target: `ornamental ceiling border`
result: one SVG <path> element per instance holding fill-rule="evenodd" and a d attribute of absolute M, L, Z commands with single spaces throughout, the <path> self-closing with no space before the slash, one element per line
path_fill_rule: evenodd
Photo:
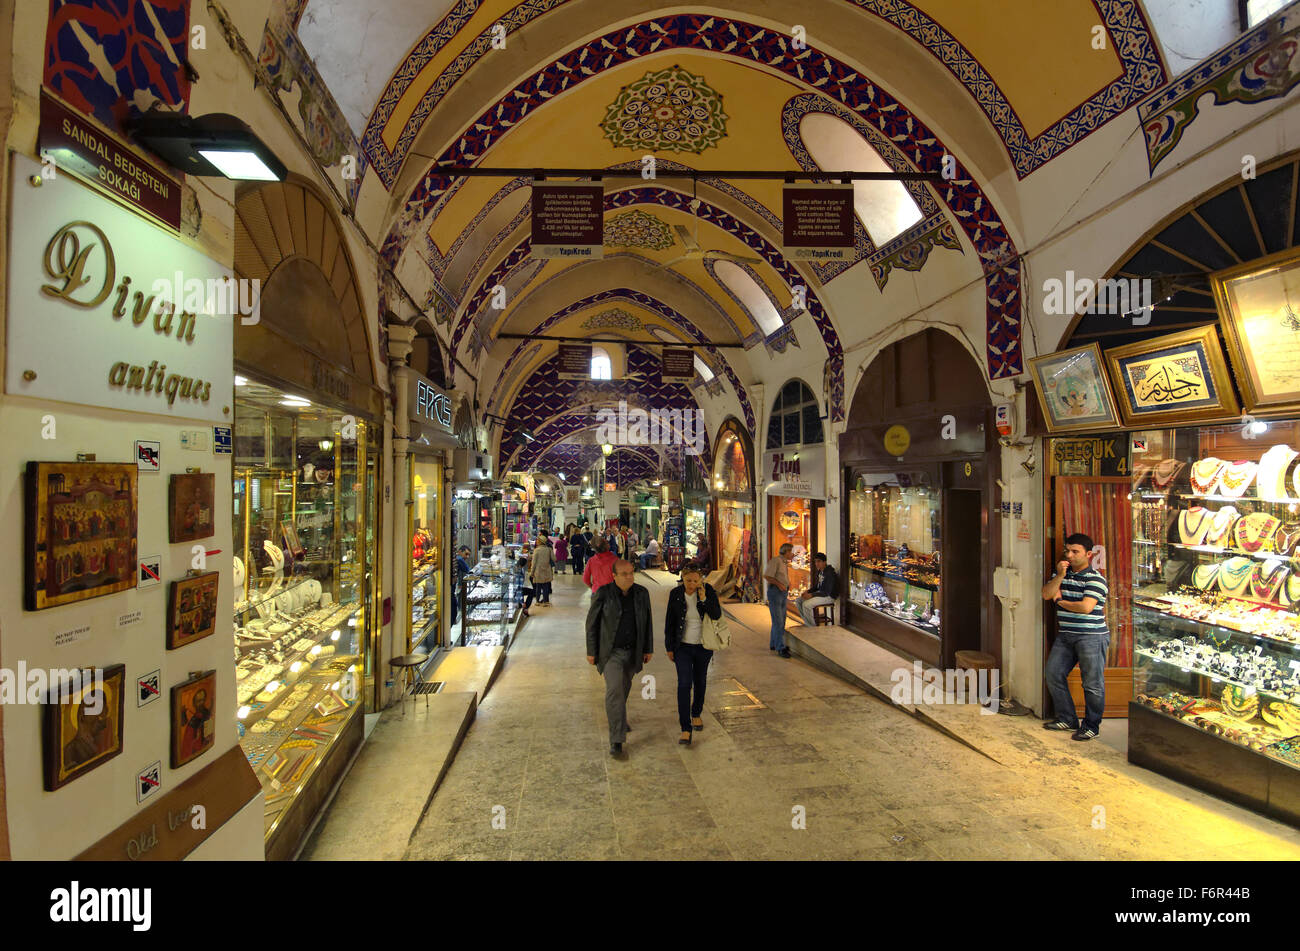
<path fill-rule="evenodd" d="M 943 64 L 967 91 L 999 135 L 1020 180 L 1054 158 L 1164 84 L 1168 78 L 1145 16 L 1136 0 L 1094 0 L 1121 64 L 1123 74 L 1032 139 L 1008 99 L 977 58 L 942 26 L 907 0 L 842 0 L 902 31 Z M 390 152 L 383 140 L 385 127 L 409 86 L 477 11 L 483 0 L 461 0 L 417 44 L 398 67 L 374 107 L 361 138 L 361 146 L 384 187 L 390 191 L 426 120 L 459 79 L 491 48 L 491 29 L 481 32 L 439 75 L 412 112 Z M 590 51 L 569 68 L 575 82 L 609 68 L 620 50 L 625 32 L 629 39 L 644 23 L 610 31 L 583 49 Z M 568 0 L 526 0 L 498 19 L 508 36 L 536 18 L 564 4 Z M 762 28 L 781 42 L 783 58 L 804 59 L 811 47 L 801 52 L 786 48 L 786 35 Z M 674 16 L 658 21 L 673 24 L 662 31 L 667 39 L 679 24 Z M 706 19 L 731 23 L 724 15 L 713 14 Z M 683 15 L 682 19 L 701 19 L 700 15 Z"/>
<path fill-rule="evenodd" d="M 698 327 L 670 306 L 643 292 L 627 288 L 619 288 L 602 291 L 572 303 L 547 319 L 536 329 L 535 334 L 542 334 L 553 325 L 574 313 L 591 306 L 608 302 L 624 302 L 639 306 L 674 324 L 689 337 L 695 340 L 695 345 L 703 347 L 732 385 L 749 425 L 753 428 L 755 417 L 747 392 L 728 361 L 713 347 L 708 344 Z M 505 376 L 524 351 L 524 347 L 520 346 L 515 349 L 503 365 L 501 375 Z M 489 409 L 495 405 L 498 395 L 504 397 L 504 391 L 498 387 L 489 399 Z"/>
<path fill-rule="evenodd" d="M 766 66 L 808 86 L 812 74 L 823 93 L 836 96 L 904 149 L 914 167 L 932 170 L 940 168 L 944 156 L 950 154 L 939 138 L 896 99 L 847 65 L 809 47 L 792 58 L 784 36 L 743 21 L 684 14 L 652 20 L 599 37 L 557 59 L 516 86 L 492 106 L 434 161 L 404 203 L 402 212 L 383 244 L 382 257 L 391 267 L 401 254 L 412 222 L 423 220 L 453 182 L 433 169 L 438 165 L 473 165 L 498 138 L 542 104 L 597 73 L 585 62 L 592 56 L 603 56 L 604 68 L 628 62 L 645 52 L 688 48 L 705 50 Z M 986 362 L 990 380 L 1022 374 L 1020 276 L 1016 249 L 990 200 L 958 161 L 955 178 L 944 182 L 939 194 L 978 251 L 986 281 Z M 841 421 L 844 413 L 842 352 L 832 330 L 831 360 L 835 386 L 831 420 Z M 826 317 L 809 289 L 809 310 L 817 321 Z M 782 259 L 779 266 L 769 258 L 780 274 L 798 274 Z M 801 278 L 787 281 L 790 285 L 805 283 Z"/>

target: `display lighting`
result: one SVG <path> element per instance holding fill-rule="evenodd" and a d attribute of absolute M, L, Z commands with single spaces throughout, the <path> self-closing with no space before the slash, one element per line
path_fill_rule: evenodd
<path fill-rule="evenodd" d="M 1257 435 L 1265 433 L 1268 429 L 1268 423 L 1263 421 L 1255 420 L 1249 424 L 1249 429 L 1251 433 Z"/>
<path fill-rule="evenodd" d="M 236 374 L 234 377 L 234 386 L 244 386 L 248 384 L 248 379 L 240 375 Z"/>
<path fill-rule="evenodd" d="M 332 451 L 334 444 L 332 439 L 325 438 L 320 440 L 318 444 L 319 447 L 322 451 L 327 452 Z"/>
<path fill-rule="evenodd" d="M 232 115 L 219 113 L 196 117 L 165 111 L 152 111 L 129 123 L 127 129 L 134 140 L 176 168 L 195 176 L 222 176 L 232 180 L 283 181 L 287 175 L 287 168 L 245 122 Z"/>
<path fill-rule="evenodd" d="M 611 456 L 614 447 L 610 444 L 603 444 L 601 447 L 602 453 L 606 456 Z"/>
<path fill-rule="evenodd" d="M 237 709 L 237 719 L 242 720 L 246 718 L 251 711 L 251 707 L 248 705 L 243 705 Z"/>
<path fill-rule="evenodd" d="M 280 405 L 292 407 L 311 407 L 311 402 L 301 397 L 295 396 L 291 394 L 286 394 L 286 398 L 279 401 Z"/>
<path fill-rule="evenodd" d="M 336 629 L 331 633 L 330 637 L 331 641 L 336 642 L 340 639 L 341 633 L 341 629 Z"/>

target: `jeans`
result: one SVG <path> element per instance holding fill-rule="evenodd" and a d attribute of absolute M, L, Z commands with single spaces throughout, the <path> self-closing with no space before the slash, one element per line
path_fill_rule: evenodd
<path fill-rule="evenodd" d="M 1044 675 L 1057 718 L 1077 728 L 1079 724 L 1076 707 L 1067 685 L 1068 675 L 1077 662 L 1080 670 L 1085 702 L 1085 715 L 1083 726 L 1099 733 L 1105 705 L 1104 672 L 1110 634 L 1076 634 L 1061 632 L 1056 637 L 1045 666 Z"/>
<path fill-rule="evenodd" d="M 633 658 L 630 651 L 625 648 L 614 648 L 606 662 L 603 675 L 606 683 L 605 705 L 609 727 L 609 740 L 611 744 L 625 742 L 628 726 L 626 709 L 634 675 L 633 666 Z"/>
<path fill-rule="evenodd" d="M 815 596 L 809 597 L 805 596 L 796 600 L 796 606 L 807 626 L 814 626 L 815 622 L 813 609 L 818 606 L 835 604 L 835 599 L 822 596 Z"/>
<path fill-rule="evenodd" d="M 532 603 L 534 598 L 534 589 L 530 587 L 524 587 L 520 589 L 524 597 L 522 607 L 524 611 L 528 610 Z"/>
<path fill-rule="evenodd" d="M 768 584 L 767 601 L 772 621 L 769 646 L 779 651 L 785 648 L 784 634 L 787 609 L 788 594 L 775 586 Z"/>
<path fill-rule="evenodd" d="M 642 570 L 647 570 L 651 561 L 654 556 L 648 552 L 645 552 L 640 555 L 640 566 Z"/>
<path fill-rule="evenodd" d="M 702 716 L 706 685 L 707 670 L 714 652 L 700 645 L 680 643 L 674 652 L 674 663 L 677 669 L 678 687 L 677 694 L 679 721 L 683 733 L 692 731 L 691 718 Z"/>
<path fill-rule="evenodd" d="M 583 555 L 580 553 L 574 553 L 571 557 L 571 561 L 573 568 L 573 574 L 580 576 L 583 570 Z"/>

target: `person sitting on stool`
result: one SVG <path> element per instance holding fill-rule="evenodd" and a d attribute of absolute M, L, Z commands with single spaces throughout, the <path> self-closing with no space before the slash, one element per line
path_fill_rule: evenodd
<path fill-rule="evenodd" d="M 651 537 L 644 552 L 640 555 L 640 566 L 642 570 L 647 570 L 652 562 L 656 559 L 659 554 L 659 545 L 656 538 Z"/>
<path fill-rule="evenodd" d="M 816 552 L 813 561 L 814 569 L 808 590 L 796 600 L 796 605 L 807 626 L 815 626 L 814 607 L 834 604 L 838 594 L 838 579 L 834 568 L 828 566 L 826 555 L 821 552 Z"/>

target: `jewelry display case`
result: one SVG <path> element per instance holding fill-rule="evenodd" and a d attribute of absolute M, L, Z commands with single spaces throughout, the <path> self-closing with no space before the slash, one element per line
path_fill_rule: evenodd
<path fill-rule="evenodd" d="M 519 616 L 522 597 L 519 572 L 516 567 L 519 556 L 512 553 L 504 566 L 496 556 L 481 559 L 465 577 L 466 606 L 461 638 L 463 646 L 509 646 L 509 642 Z"/>
<path fill-rule="evenodd" d="M 444 558 L 441 539 L 444 498 L 442 464 L 410 456 L 410 482 L 412 497 L 409 512 L 412 544 L 409 585 L 411 613 L 408 653 L 415 653 L 419 647 L 431 654 L 440 643 L 444 570 Z"/>
<path fill-rule="evenodd" d="M 940 525 L 941 510 L 939 493 L 926 484 L 901 485 L 896 475 L 863 475 L 849 497 L 849 528 L 847 558 L 849 565 L 849 601 L 937 636 L 940 630 L 940 588 L 941 566 Z"/>
<path fill-rule="evenodd" d="M 268 858 L 289 854 L 359 740 L 366 683 L 370 565 L 374 560 L 372 480 L 367 424 L 298 398 L 289 406 L 280 392 L 251 382 L 240 387 L 236 419 L 233 501 L 234 531 L 234 603 L 237 721 L 240 745 L 263 786 L 266 799 L 265 830 Z"/>
<path fill-rule="evenodd" d="M 1133 702 L 1130 706 L 1130 759 L 1296 823 L 1300 814 L 1300 632 L 1300 471 L 1295 464 L 1300 426 L 1273 422 L 1261 433 L 1240 426 L 1134 433 L 1134 445 L 1160 445 L 1168 455 L 1161 459 L 1133 460 Z"/>

